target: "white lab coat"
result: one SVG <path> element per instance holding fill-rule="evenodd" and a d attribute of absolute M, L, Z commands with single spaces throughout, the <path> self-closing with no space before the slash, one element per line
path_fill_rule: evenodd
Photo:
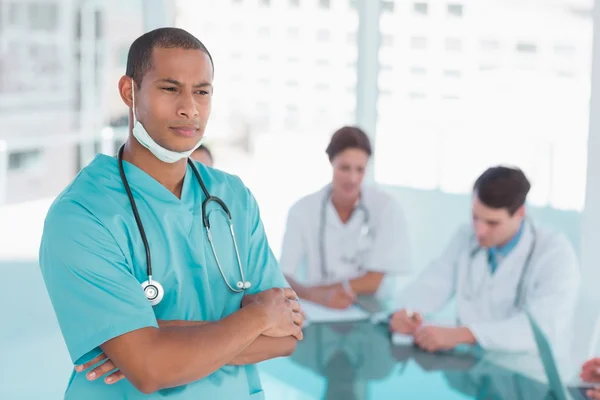
<path fill-rule="evenodd" d="M 330 185 L 299 200 L 289 211 L 280 259 L 280 263 L 283 273 L 307 285 L 318 285 L 329 284 L 359 277 L 368 271 L 377 271 L 392 275 L 408 271 L 410 260 L 408 236 L 405 216 L 401 207 L 393 197 L 376 186 L 363 186 L 361 200 L 368 212 L 369 237 L 366 246 L 357 246 L 361 229 L 365 222 L 365 214 L 359 206 L 346 224 L 342 223 L 329 197 Z M 323 207 L 325 207 L 325 232 L 324 236 L 326 269 L 326 275 L 323 274 L 320 251 L 320 228 Z M 359 253 L 358 247 L 363 247 L 360 257 L 362 262 L 347 262 Z"/>
<path fill-rule="evenodd" d="M 471 226 L 460 228 L 441 256 L 414 281 L 401 295 L 403 306 L 426 314 L 438 311 L 454 297 L 456 301 L 457 320 L 461 325 L 469 327 L 480 346 L 487 350 L 523 352 L 536 352 L 537 348 L 527 318 L 521 307 L 526 308 L 546 333 L 558 356 L 569 350 L 573 317 L 580 281 L 580 275 L 577 258 L 571 245 L 563 235 L 535 225 L 536 244 L 524 282 L 521 306 L 515 306 L 516 292 L 523 268 L 534 239 L 534 232 L 531 223 L 527 222 L 521 237 L 515 248 L 502 260 L 492 276 L 485 251 L 480 251 L 473 257 L 470 269 L 470 255 L 477 246 Z"/>

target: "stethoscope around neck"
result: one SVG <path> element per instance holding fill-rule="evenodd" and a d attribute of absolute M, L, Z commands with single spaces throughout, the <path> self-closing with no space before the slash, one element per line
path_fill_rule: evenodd
<path fill-rule="evenodd" d="M 515 299 L 515 307 L 521 308 L 524 297 L 525 285 L 525 280 L 527 279 L 533 255 L 534 254 L 537 242 L 537 232 L 533 223 L 526 220 L 524 220 L 523 224 L 528 223 L 531 228 L 532 240 L 529 250 L 525 259 L 520 274 Z M 473 281 L 473 262 L 478 253 L 485 248 L 478 246 L 470 251 L 466 273 L 468 276 L 467 289 L 465 292 L 465 298 L 470 301 L 480 297 L 483 289 L 482 285 L 475 285 Z M 473 290 L 474 285 L 478 287 L 477 291 Z M 474 236 L 472 240 L 477 240 Z M 526 229 L 524 225 L 522 229 Z"/>
<path fill-rule="evenodd" d="M 188 158 L 187 163 L 191 167 L 196 179 L 200 185 L 205 198 L 202 203 L 202 219 L 203 223 L 213 255 L 222 278 L 229 290 L 235 293 L 240 293 L 251 287 L 251 282 L 245 280 L 243 269 L 234 230 L 231 214 L 227 206 L 220 198 L 210 195 L 197 169 L 192 160 Z M 216 202 L 220 207 L 220 211 L 226 215 L 235 251 L 241 280 L 235 283 L 235 287 L 230 284 L 225 275 L 214 246 L 213 241 L 210 224 L 209 215 L 206 210 L 210 202 Z M 124 145 L 118 150 L 118 162 L 121 179 L 123 183 L 144 245 L 147 268 L 147 275 L 148 279 L 141 284 L 145 295 L 152 306 L 158 305 L 164 297 L 164 289 L 159 281 L 153 279 L 152 268 L 152 262 L 149 243 L 131 190 L 124 171 L 123 162 L 123 155 Z"/>
<path fill-rule="evenodd" d="M 321 206 L 321 210 L 319 230 L 319 254 L 321 271 L 321 275 L 324 280 L 328 277 L 328 270 L 326 257 L 325 242 L 326 221 L 327 213 L 327 204 L 331 197 L 332 191 L 331 187 L 324 197 Z M 367 238 L 371 230 L 369 225 L 370 217 L 369 211 L 363 203 L 361 194 L 361 197 L 354 211 L 360 209 L 363 213 L 363 221 L 360 230 L 359 242 Z"/>

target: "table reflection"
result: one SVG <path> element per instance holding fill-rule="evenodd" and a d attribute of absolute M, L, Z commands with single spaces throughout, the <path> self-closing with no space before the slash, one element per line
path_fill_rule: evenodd
<path fill-rule="evenodd" d="M 299 342 L 295 353 L 291 357 L 271 360 L 260 369 L 276 380 L 279 389 L 287 387 L 302 395 L 293 399 L 359 400 L 384 399 L 437 399 L 451 400 L 478 399 L 534 400 L 548 398 L 548 389 L 542 367 L 538 357 L 530 355 L 514 355 L 486 353 L 475 347 L 464 347 L 451 352 L 427 353 L 411 345 L 396 346 L 392 344 L 386 326 L 362 322 L 356 323 L 314 324 L 306 327 L 304 340 Z"/>

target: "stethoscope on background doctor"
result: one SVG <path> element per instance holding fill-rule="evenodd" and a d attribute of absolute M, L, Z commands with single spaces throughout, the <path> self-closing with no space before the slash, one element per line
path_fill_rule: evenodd
<path fill-rule="evenodd" d="M 319 230 L 319 254 L 322 278 L 328 278 L 328 270 L 326 262 L 325 239 L 327 204 L 331 197 L 332 189 L 330 188 L 324 198 L 321 206 L 321 210 Z M 354 210 L 355 213 L 359 208 L 363 214 L 363 221 L 361 225 L 357 246 L 357 252 L 361 252 L 361 245 L 369 235 L 371 231 L 369 224 L 370 220 L 370 214 L 362 200 L 362 193 L 359 201 Z M 342 257 L 342 261 L 347 262 L 354 262 L 357 260 L 350 258 Z"/>
<path fill-rule="evenodd" d="M 524 298 L 525 282 L 527 275 L 536 246 L 537 242 L 537 232 L 534 224 L 526 219 L 524 219 L 523 224 L 528 223 L 531 228 L 532 240 L 530 247 L 522 267 L 517 288 L 515 299 L 515 307 L 519 308 Z M 468 292 L 465 293 L 465 297 L 469 300 L 472 300 L 481 295 L 483 289 L 481 285 L 475 285 L 473 281 L 473 263 L 474 259 L 479 252 L 485 248 L 477 245 L 470 253 L 466 272 L 468 276 L 469 281 L 466 286 L 468 286 Z M 476 292 L 473 288 L 475 286 L 479 287 Z M 473 236 L 472 240 L 476 240 L 475 236 Z M 524 225 L 521 229 L 525 229 Z"/>
<path fill-rule="evenodd" d="M 245 280 L 243 269 L 234 230 L 231 214 L 227 206 L 220 198 L 210 195 L 194 163 L 188 158 L 186 163 L 191 167 L 196 179 L 200 185 L 205 198 L 202 203 L 202 221 L 219 271 L 225 283 L 230 290 L 235 293 L 240 293 L 251 287 L 251 282 Z M 205 212 L 210 202 L 216 202 L 220 207 L 220 209 L 214 209 L 225 214 L 227 218 L 237 260 L 241 280 L 236 283 L 235 288 L 231 285 L 226 278 L 214 246 L 210 226 L 209 213 Z M 120 175 L 126 191 L 145 249 L 148 279 L 141 284 L 145 295 L 152 306 L 158 305 L 164 297 L 164 289 L 160 283 L 152 278 L 152 266 L 150 250 L 146 234 L 137 208 L 136 203 L 125 175 L 123 164 L 123 155 L 124 145 L 118 150 L 118 163 Z"/>

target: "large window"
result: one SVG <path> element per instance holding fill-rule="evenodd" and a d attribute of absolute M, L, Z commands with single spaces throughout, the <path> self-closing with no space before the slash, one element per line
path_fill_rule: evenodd
<path fill-rule="evenodd" d="M 66 19 L 70 16 L 68 7 L 60 7 L 60 2 L 45 1 L 41 2 L 24 0 L 2 2 L 0 8 L 3 15 L 0 39 L 0 111 L 9 107 L 38 107 L 52 104 L 56 107 L 63 107 L 72 100 L 71 67 L 72 54 L 70 25 Z"/>
<path fill-rule="evenodd" d="M 573 12 L 573 2 L 431 2 L 396 2 L 395 14 L 381 13 L 381 30 L 383 35 L 393 37 L 394 47 L 381 46 L 379 61 L 389 69 L 379 77 L 380 96 L 375 177 L 379 182 L 425 189 L 437 188 L 450 193 L 468 193 L 475 178 L 487 167 L 497 163 L 520 165 L 532 181 L 531 202 L 538 205 L 581 210 L 584 202 L 592 22 L 588 12 Z"/>

